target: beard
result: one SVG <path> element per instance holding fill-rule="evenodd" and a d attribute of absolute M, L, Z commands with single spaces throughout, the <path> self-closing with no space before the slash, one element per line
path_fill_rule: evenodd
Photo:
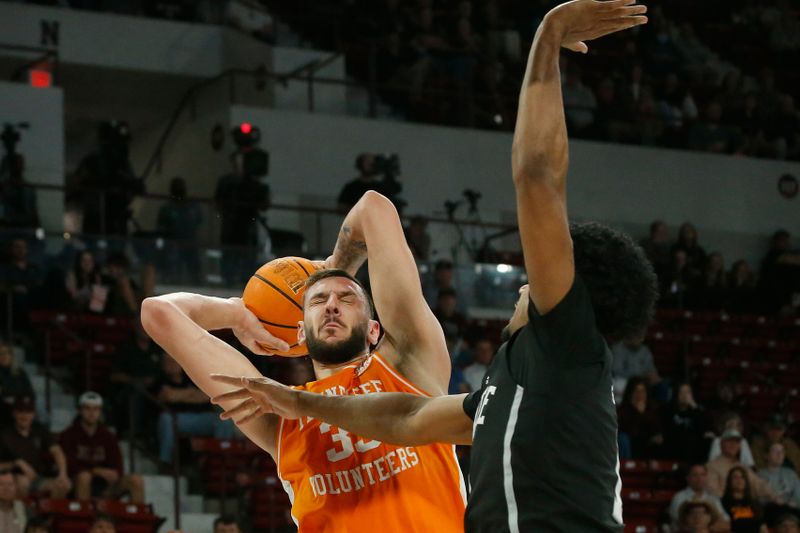
<path fill-rule="evenodd" d="M 501 339 L 501 343 L 505 343 L 509 341 L 513 333 L 510 325 L 511 324 L 507 325 L 502 329 L 500 339 Z"/>
<path fill-rule="evenodd" d="M 314 333 L 310 331 L 306 340 L 310 358 L 315 361 L 325 364 L 338 364 L 347 362 L 359 355 L 363 354 L 367 346 L 367 324 L 353 328 L 352 332 L 349 337 L 343 340 L 334 342 L 324 342 Z"/>

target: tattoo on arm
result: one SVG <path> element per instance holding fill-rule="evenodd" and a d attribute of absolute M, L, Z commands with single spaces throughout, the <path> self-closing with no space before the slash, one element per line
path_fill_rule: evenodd
<path fill-rule="evenodd" d="M 350 272 L 355 272 L 363 263 L 367 256 L 367 246 L 365 242 L 361 240 L 352 239 L 352 229 L 348 226 L 343 226 L 339 235 L 334 252 L 334 259 L 337 267 Z"/>

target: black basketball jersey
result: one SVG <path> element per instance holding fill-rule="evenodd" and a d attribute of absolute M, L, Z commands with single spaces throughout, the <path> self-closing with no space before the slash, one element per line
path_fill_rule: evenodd
<path fill-rule="evenodd" d="M 470 470 L 471 492 L 465 516 L 466 532 L 617 533 L 623 530 L 617 440 L 617 422 L 612 390 L 611 352 L 596 327 L 594 314 L 587 289 L 577 275 L 571 289 L 557 307 L 541 316 L 530 302 L 528 324 L 522 328 L 498 351 L 479 390 L 467 395 L 463 409 L 474 420 Z"/>

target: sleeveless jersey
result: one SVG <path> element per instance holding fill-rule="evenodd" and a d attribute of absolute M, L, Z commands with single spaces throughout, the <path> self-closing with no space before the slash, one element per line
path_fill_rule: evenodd
<path fill-rule="evenodd" d="M 277 445 L 277 461 L 279 477 L 292 503 L 292 516 L 300 532 L 353 533 L 380 531 L 384 533 L 448 533 L 463 532 L 463 519 L 465 506 L 465 487 L 453 445 L 439 443 L 422 446 L 395 446 L 357 436 L 309 417 L 296 420 L 281 419 Z M 347 366 L 335 375 L 296 388 L 310 392 L 332 395 L 351 395 L 384 392 L 401 392 L 428 396 L 405 379 L 379 353 L 374 353 L 358 365 Z"/>

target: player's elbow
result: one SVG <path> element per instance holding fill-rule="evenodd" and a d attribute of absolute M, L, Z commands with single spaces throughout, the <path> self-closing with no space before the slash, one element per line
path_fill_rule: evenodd
<path fill-rule="evenodd" d="M 143 300 L 141 307 L 141 322 L 144 329 L 151 338 L 157 338 L 160 334 L 168 325 L 170 317 L 170 310 L 171 304 L 162 298 L 158 297 L 149 297 Z"/>
<path fill-rule="evenodd" d="M 360 206 L 367 215 L 378 213 L 386 215 L 392 213 L 397 217 L 397 212 L 395 207 L 387 197 L 373 190 L 368 190 L 362 197 L 359 202 Z"/>
<path fill-rule="evenodd" d="M 559 183 L 565 177 L 568 166 L 568 154 L 566 150 L 548 150 L 524 146 L 516 141 L 512 148 L 512 175 L 516 185 L 533 182 Z"/>

